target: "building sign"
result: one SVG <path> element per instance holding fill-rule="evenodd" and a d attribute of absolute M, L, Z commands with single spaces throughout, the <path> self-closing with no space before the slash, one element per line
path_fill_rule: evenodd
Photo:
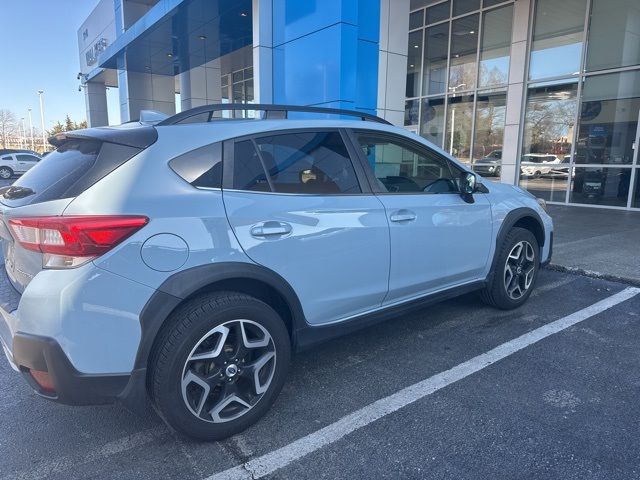
<path fill-rule="evenodd" d="M 99 66 L 99 60 L 100 56 L 110 44 L 114 42 L 116 38 L 116 30 L 114 4 L 113 0 L 100 0 L 92 12 L 79 28 L 77 33 L 79 53 L 80 70 L 81 74 L 88 74 L 94 69 Z"/>
<path fill-rule="evenodd" d="M 98 56 L 105 50 L 108 45 L 108 40 L 105 38 L 100 38 L 97 42 L 90 47 L 85 53 L 86 63 L 87 66 L 94 66 L 97 62 Z"/>

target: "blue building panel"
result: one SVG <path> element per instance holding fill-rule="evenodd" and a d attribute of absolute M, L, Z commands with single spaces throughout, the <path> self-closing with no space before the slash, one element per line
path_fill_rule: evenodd
<path fill-rule="evenodd" d="M 360 39 L 357 42 L 357 66 L 356 79 L 355 102 L 355 108 L 359 110 L 365 110 L 372 114 L 376 114 L 377 101 L 379 48 L 378 43 L 376 43 Z"/>
<path fill-rule="evenodd" d="M 380 6 L 379 0 L 335 0 L 302 2 L 294 0 L 274 0 L 273 7 L 274 44 L 273 59 L 273 99 L 275 103 L 328 106 L 363 110 L 375 112 L 377 99 L 377 82 Z"/>
<path fill-rule="evenodd" d="M 355 46 L 357 42 L 357 30 L 356 26 L 339 23 L 274 48 L 274 102 L 279 103 L 306 104 L 310 105 L 330 101 L 349 99 L 354 101 L 356 73 L 357 53 Z"/>
<path fill-rule="evenodd" d="M 376 43 L 379 43 L 380 35 L 380 0 L 358 0 L 357 5 L 358 38 L 364 40 Z"/>
<path fill-rule="evenodd" d="M 358 20 L 358 0 L 273 0 L 273 45 L 277 46 L 339 23 L 346 23 L 357 26 Z"/>

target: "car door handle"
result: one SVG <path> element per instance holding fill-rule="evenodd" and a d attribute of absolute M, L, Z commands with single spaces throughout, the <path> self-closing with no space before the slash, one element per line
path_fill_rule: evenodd
<path fill-rule="evenodd" d="M 267 222 L 262 222 L 251 227 L 250 232 L 253 237 L 258 237 L 283 236 L 288 234 L 292 232 L 292 227 L 289 223 L 274 221 L 265 221 Z"/>
<path fill-rule="evenodd" d="M 416 219 L 416 215 L 414 212 L 407 210 L 403 209 L 395 212 L 389 217 L 392 222 L 397 222 L 412 221 Z"/>

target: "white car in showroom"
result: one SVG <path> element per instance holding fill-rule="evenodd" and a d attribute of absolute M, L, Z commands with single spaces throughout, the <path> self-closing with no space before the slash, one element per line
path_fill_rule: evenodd
<path fill-rule="evenodd" d="M 559 157 L 553 154 L 537 154 L 533 153 L 523 155 L 521 159 L 521 175 L 537 178 L 542 177 L 540 176 L 550 174 L 554 167 L 554 165 L 561 163 L 561 161 Z"/>

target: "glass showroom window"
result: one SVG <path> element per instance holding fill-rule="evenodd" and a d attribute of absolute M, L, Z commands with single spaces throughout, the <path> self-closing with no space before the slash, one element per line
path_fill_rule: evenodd
<path fill-rule="evenodd" d="M 408 97 L 405 106 L 405 124 L 430 141 L 450 152 L 464 162 L 481 159 L 491 152 L 494 160 L 500 160 L 504 130 L 506 90 L 509 69 L 513 7 L 512 2 L 501 0 L 445 0 L 412 0 L 411 26 L 415 28 L 410 32 L 407 92 Z M 422 77 L 418 89 L 415 77 L 419 72 Z M 422 58 L 416 59 L 416 51 L 422 51 Z M 498 4 L 497 8 L 488 8 Z"/>
<path fill-rule="evenodd" d="M 253 80 L 253 67 L 249 67 L 244 69 L 238 70 L 230 74 L 221 75 L 221 103 L 227 103 L 233 102 L 236 103 L 251 103 L 254 101 Z M 240 111 L 234 112 L 227 111 L 222 113 L 222 117 L 252 117 L 254 112 L 244 112 Z"/>
<path fill-rule="evenodd" d="M 473 148 L 473 164 L 480 160 L 495 159 L 501 159 L 504 133 L 506 106 L 506 97 L 505 93 L 493 93 L 489 94 L 478 94 L 476 107 L 475 126 L 475 138 Z"/>
<path fill-rule="evenodd" d="M 422 51 L 422 42 L 423 30 L 419 30 L 409 34 L 408 44 L 408 48 L 406 90 L 406 97 L 417 97 L 420 93 L 420 75 Z"/>
<path fill-rule="evenodd" d="M 483 19 L 479 74 L 479 78 L 478 82 L 480 87 L 489 87 L 506 84 L 508 79 L 510 60 L 510 49 L 512 29 L 513 6 L 506 7 L 487 12 Z"/>
<path fill-rule="evenodd" d="M 640 65 L 640 2 L 636 0 L 592 0 L 589 29 L 588 48 L 585 68 L 587 72 L 629 66 Z"/>
<path fill-rule="evenodd" d="M 523 149 L 520 166 L 520 184 L 536 195 L 551 201 L 625 208 L 638 208 L 639 170 L 633 143 L 637 141 L 640 104 L 640 7 L 637 0 L 537 0 L 529 69 L 530 82 L 522 142 Z M 542 85 L 540 79 L 548 80 Z"/>
<path fill-rule="evenodd" d="M 444 97 L 431 97 L 422 99 L 422 121 L 420 127 L 420 135 L 437 145 L 442 147 L 444 135 L 445 101 Z"/>
<path fill-rule="evenodd" d="M 452 22 L 452 31 L 450 61 L 449 74 L 449 92 L 455 92 L 473 90 L 476 84 L 476 63 L 478 43 L 478 27 L 479 17 L 477 14 L 458 19 Z"/>
<path fill-rule="evenodd" d="M 582 51 L 587 0 L 537 0 L 536 5 L 529 71 L 529 78 L 533 80 L 579 74 Z"/>
<path fill-rule="evenodd" d="M 450 97 L 448 105 L 445 144 L 446 142 L 446 150 L 463 162 L 469 162 L 471 157 L 471 137 L 473 117 L 473 108 L 474 100 L 472 95 L 458 96 Z"/>
<path fill-rule="evenodd" d="M 577 107 L 577 82 L 571 79 L 571 83 L 555 85 L 532 86 L 529 90 L 526 104 L 523 141 L 523 153 L 520 160 L 520 185 L 539 197 L 551 201 L 565 202 L 569 169 Z"/>
<path fill-rule="evenodd" d="M 449 23 L 445 23 L 427 28 L 425 32 L 425 44 L 423 64 L 423 94 L 429 95 L 434 94 L 444 94 L 446 89 L 447 72 L 449 29 Z"/>
<path fill-rule="evenodd" d="M 638 118 L 640 107 L 640 71 L 627 71 L 618 73 L 586 77 L 584 82 L 577 140 L 575 151 L 575 174 L 572 179 L 570 202 L 626 207 L 629 200 L 630 187 L 633 174 L 634 148 L 638 132 Z M 598 166 L 583 168 L 577 168 L 582 164 Z"/>

